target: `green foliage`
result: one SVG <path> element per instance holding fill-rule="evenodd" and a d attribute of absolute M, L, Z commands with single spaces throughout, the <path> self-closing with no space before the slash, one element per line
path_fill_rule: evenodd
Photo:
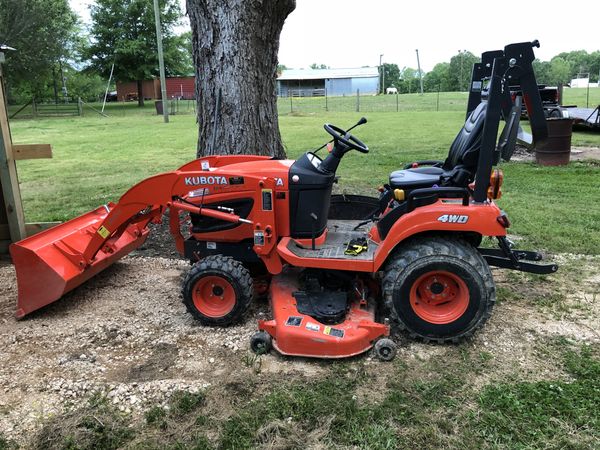
<path fill-rule="evenodd" d="M 105 397 L 93 396 L 90 400 L 88 405 L 76 410 L 70 411 L 60 416 L 55 416 L 46 421 L 41 429 L 33 438 L 32 447 L 38 449 L 75 449 L 86 450 L 98 449 L 107 450 L 120 448 L 134 437 L 135 432 L 129 425 L 128 417 L 117 410 Z"/>
<path fill-rule="evenodd" d="M 155 405 L 148 410 L 145 414 L 145 418 L 148 425 L 157 425 L 161 426 L 164 422 L 163 419 L 167 416 L 167 412 L 164 408 Z"/>
<path fill-rule="evenodd" d="M 116 80 L 127 81 L 136 81 L 148 79 L 158 75 L 158 61 L 154 10 L 152 1 L 144 0 L 98 0 L 91 10 L 92 26 L 90 31 L 91 43 L 84 53 L 90 64 L 89 68 L 108 78 L 111 68 L 114 62 L 114 76 Z M 191 33 L 186 33 L 180 36 L 174 35 L 174 27 L 179 24 L 182 15 L 177 0 L 160 0 L 160 9 L 166 76 L 181 75 L 188 75 L 192 72 L 191 61 Z"/>
<path fill-rule="evenodd" d="M 570 68 L 570 73 L 572 78 L 581 73 L 589 73 L 591 82 L 598 81 L 598 78 L 600 70 L 600 51 L 595 51 L 591 53 L 588 53 L 584 50 L 574 50 L 576 51 L 564 52 L 556 55 L 567 62 Z"/>
<path fill-rule="evenodd" d="M 67 0 L 0 0 L 0 43 L 14 47 L 17 51 L 6 52 L 6 62 L 4 69 L 9 89 L 9 97 L 13 96 L 12 91 L 27 90 L 37 95 L 44 91 L 48 82 L 52 77 L 52 72 L 57 70 L 57 62 L 74 56 L 73 44 L 77 41 L 78 28 L 76 15 L 72 11 Z"/>
<path fill-rule="evenodd" d="M 469 51 L 465 50 L 460 52 L 451 58 L 448 71 L 448 82 L 450 90 L 455 91 L 467 91 L 469 87 L 473 65 L 474 64 L 479 61 L 479 58 Z"/>
<path fill-rule="evenodd" d="M 203 405 L 205 400 L 205 394 L 202 392 L 195 393 L 191 393 L 186 391 L 177 391 L 173 396 L 171 400 L 171 413 L 174 415 L 182 416 L 194 411 Z"/>
<path fill-rule="evenodd" d="M 322 64 L 313 63 L 308 66 L 312 69 L 329 69 L 329 66 Z"/>
<path fill-rule="evenodd" d="M 574 429 L 578 431 L 580 441 L 583 439 L 591 443 L 600 439 L 600 362 L 589 347 L 583 347 L 580 352 L 568 351 L 565 357 L 565 366 L 575 378 L 573 382 L 557 381 L 523 382 L 512 384 L 489 385 L 483 390 L 479 402 L 482 410 L 479 420 L 481 426 L 479 434 L 501 446 L 538 448 L 550 443 L 559 448 L 575 448 L 577 444 L 570 435 Z"/>
<path fill-rule="evenodd" d="M 600 70 L 600 51 L 588 53 L 584 50 L 575 50 L 577 51 L 564 52 L 557 55 L 549 61 L 543 61 L 535 60 L 533 65 L 538 82 L 549 85 L 565 84 L 569 82 L 579 74 L 589 74 L 590 82 L 597 82 Z"/>
<path fill-rule="evenodd" d="M 401 89 L 400 76 L 400 69 L 396 64 L 384 63 L 380 68 L 380 77 L 379 84 L 381 87 L 383 82 L 383 93 L 389 87 L 394 87 L 398 88 L 399 94 Z M 382 81 L 382 75 L 384 75 L 384 81 Z"/>
<path fill-rule="evenodd" d="M 417 70 L 409 67 L 403 67 L 400 72 L 399 93 L 413 93 L 418 91 L 419 87 L 419 79 Z"/>
<path fill-rule="evenodd" d="M 106 86 L 106 82 L 97 74 L 84 71 L 80 71 L 68 64 L 62 64 L 62 74 L 65 78 L 65 84 L 67 88 L 68 96 L 72 101 L 79 97 L 86 102 L 98 101 L 104 93 Z M 38 102 L 58 101 L 62 101 L 63 97 L 61 76 L 61 72 L 56 70 L 50 77 L 34 85 L 30 83 L 21 83 L 11 89 L 11 101 L 14 103 L 25 103 L 35 97 Z"/>
<path fill-rule="evenodd" d="M 10 450 L 17 449 L 18 447 L 14 442 L 6 438 L 1 434 L 0 435 L 0 450 Z"/>
<path fill-rule="evenodd" d="M 436 64 L 433 69 L 424 76 L 424 90 L 427 92 L 437 92 L 438 90 L 442 92 L 450 92 L 452 87 L 450 78 L 450 63 L 445 62 Z"/>
<path fill-rule="evenodd" d="M 551 84 L 555 85 L 560 84 L 565 84 L 569 83 L 572 77 L 572 70 L 568 62 L 562 58 L 557 56 L 553 58 L 550 62 L 549 72 L 548 75 L 550 78 Z"/>

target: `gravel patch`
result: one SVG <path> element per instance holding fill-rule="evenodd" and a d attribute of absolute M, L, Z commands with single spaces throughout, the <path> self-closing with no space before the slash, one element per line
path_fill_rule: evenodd
<path fill-rule="evenodd" d="M 64 410 L 86 404 L 93 395 L 104 395 L 121 411 L 138 418 L 152 405 L 166 405 L 175 391 L 196 392 L 207 389 L 215 395 L 226 392 L 226 386 L 246 386 L 249 379 L 258 380 L 254 385 L 261 389 L 261 379 L 270 382 L 263 389 L 271 389 L 278 381 L 313 379 L 329 371 L 332 364 L 300 358 L 285 358 L 274 353 L 261 357 L 259 372 L 249 354 L 249 338 L 256 330 L 256 319 L 269 317 L 266 300 L 255 301 L 246 320 L 238 325 L 225 328 L 202 327 L 190 317 L 181 301 L 181 283 L 190 266 L 187 261 L 162 257 L 128 256 L 55 303 L 21 321 L 13 319 L 17 292 L 14 267 L 0 263 L 0 434 L 22 443 L 40 426 L 41 421 Z M 600 307 L 595 293 L 600 292 L 600 258 L 559 255 L 555 258 L 565 265 L 584 258 L 589 272 L 581 286 L 570 286 L 565 274 L 558 273 L 565 292 L 565 301 L 578 305 L 573 312 L 558 318 L 525 301 L 500 301 L 487 325 L 470 341 L 460 346 L 427 345 L 395 336 L 400 345 L 398 357 L 408 362 L 442 358 L 456 358 L 461 347 L 490 354 L 490 368 L 471 382 L 477 386 L 517 374 L 524 379 L 557 378 L 556 364 L 538 351 L 546 338 L 566 336 L 579 342 L 599 343 Z M 348 363 L 362 368 L 374 379 L 370 389 L 363 394 L 372 399 L 377 399 L 377 389 L 386 389 L 385 378 L 396 366 L 379 362 L 367 355 L 351 359 Z M 527 289 L 527 295 L 544 296 L 544 282 L 521 280 L 519 288 Z M 493 271 L 498 287 L 509 287 L 513 282 L 500 271 Z M 225 405 L 218 410 L 223 414 L 232 414 L 231 406 Z M 588 300 L 583 308 L 579 307 L 583 297 Z"/>

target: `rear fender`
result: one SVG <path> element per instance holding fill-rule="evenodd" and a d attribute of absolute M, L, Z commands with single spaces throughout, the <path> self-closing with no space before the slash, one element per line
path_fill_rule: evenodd
<path fill-rule="evenodd" d="M 506 230 L 496 219 L 503 213 L 493 202 L 480 204 L 471 204 L 464 206 L 451 200 L 441 199 L 433 204 L 418 208 L 411 212 L 400 217 L 390 230 L 385 240 L 382 241 L 374 256 L 374 270 L 379 270 L 396 247 L 409 238 L 419 234 L 435 232 L 444 233 L 475 233 L 485 236 L 506 236 Z"/>

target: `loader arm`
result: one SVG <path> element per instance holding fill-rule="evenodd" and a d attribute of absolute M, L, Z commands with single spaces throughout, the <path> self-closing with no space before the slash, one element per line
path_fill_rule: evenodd
<path fill-rule="evenodd" d="M 148 224 L 169 208 L 175 211 L 182 210 L 227 221 L 252 223 L 232 213 L 202 207 L 185 199 L 191 191 L 222 188 L 255 191 L 261 186 L 268 186 L 270 182 L 263 177 L 246 176 L 246 183 L 241 189 L 230 186 L 217 186 L 217 181 L 226 178 L 208 171 L 178 170 L 153 176 L 142 181 L 127 191 L 115 205 L 111 203 L 55 227 L 11 245 L 10 250 L 17 274 L 18 288 L 17 317 L 20 318 L 58 299 L 143 244 L 149 233 Z M 178 235 L 174 232 L 176 243 L 181 236 L 178 229 Z M 263 217 L 263 223 L 271 222 Z"/>

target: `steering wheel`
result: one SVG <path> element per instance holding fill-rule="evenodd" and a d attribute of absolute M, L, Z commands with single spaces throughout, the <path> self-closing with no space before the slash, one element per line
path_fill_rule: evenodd
<path fill-rule="evenodd" d="M 347 150 L 353 149 L 358 151 L 362 153 L 368 153 L 369 149 L 367 145 L 354 136 L 348 132 L 332 124 L 326 123 L 323 128 L 333 137 L 334 141 L 338 141 L 345 145 L 349 149 Z"/>

